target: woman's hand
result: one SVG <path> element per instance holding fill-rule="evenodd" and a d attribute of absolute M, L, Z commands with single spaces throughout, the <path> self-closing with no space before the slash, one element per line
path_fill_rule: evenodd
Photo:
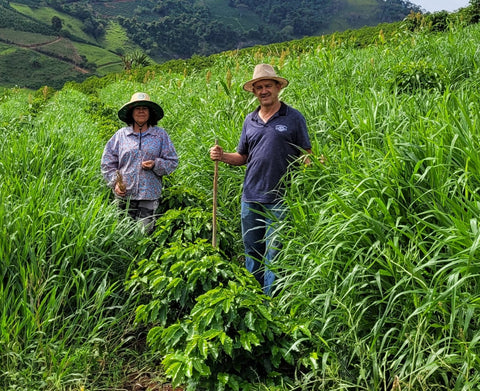
<path fill-rule="evenodd" d="M 144 160 L 146 161 L 142 161 L 142 168 L 145 170 L 149 170 L 153 169 L 155 165 L 155 161 L 153 160 Z"/>
<path fill-rule="evenodd" d="M 118 182 L 115 185 L 114 191 L 118 196 L 123 197 L 126 195 L 126 191 L 125 186 L 120 185 Z"/>

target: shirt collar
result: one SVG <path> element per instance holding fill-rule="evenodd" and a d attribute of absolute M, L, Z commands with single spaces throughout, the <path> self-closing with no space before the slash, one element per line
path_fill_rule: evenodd
<path fill-rule="evenodd" d="M 134 134 L 132 135 L 137 135 L 140 133 L 135 133 L 132 126 L 127 126 L 126 129 L 126 133 L 128 136 Z M 148 134 L 150 132 L 151 126 L 149 126 L 146 130 L 142 131 L 142 136 Z"/>
<path fill-rule="evenodd" d="M 274 118 L 277 116 L 286 116 L 287 114 L 287 105 L 283 102 L 281 100 L 281 106 L 279 109 L 270 119 Z M 259 114 L 260 106 L 258 106 L 254 111 L 252 118 L 254 120 L 258 122 L 259 118 Z"/>

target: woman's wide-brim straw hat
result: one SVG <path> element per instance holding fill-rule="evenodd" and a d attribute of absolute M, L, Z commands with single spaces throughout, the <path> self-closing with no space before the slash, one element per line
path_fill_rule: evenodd
<path fill-rule="evenodd" d="M 280 83 L 282 88 L 286 87 L 290 83 L 287 79 L 277 76 L 276 72 L 272 66 L 268 64 L 259 64 L 255 67 L 252 79 L 243 85 L 244 90 L 248 91 L 253 92 L 253 85 L 257 82 L 261 80 L 274 80 Z"/>
<path fill-rule="evenodd" d="M 118 112 L 118 116 L 121 121 L 126 122 L 129 111 L 136 107 L 141 106 L 150 108 L 156 115 L 158 120 L 164 117 L 164 112 L 161 106 L 151 100 L 150 96 L 146 93 L 140 92 L 136 92 L 138 93 L 133 94 L 129 102 L 123 105 Z"/>

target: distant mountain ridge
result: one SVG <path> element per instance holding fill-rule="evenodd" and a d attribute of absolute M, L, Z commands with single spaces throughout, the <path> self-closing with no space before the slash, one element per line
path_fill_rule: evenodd
<path fill-rule="evenodd" d="M 82 80 L 90 75 L 101 75 L 119 71 L 134 64 L 136 60 L 162 62 L 172 59 L 189 58 L 194 55 L 203 56 L 227 50 L 286 41 L 309 36 L 314 36 L 401 20 L 412 11 L 417 12 L 420 8 L 404 0 L 267 0 L 260 3 L 256 0 L 204 0 L 200 2 L 185 0 L 135 0 L 89 1 L 48 0 L 42 1 L 24 0 L 10 1 L 0 0 L 0 67 L 5 70 L 0 77 L 0 85 L 10 87 L 15 85 L 35 89 L 47 84 L 54 87 L 59 87 L 69 80 Z"/>

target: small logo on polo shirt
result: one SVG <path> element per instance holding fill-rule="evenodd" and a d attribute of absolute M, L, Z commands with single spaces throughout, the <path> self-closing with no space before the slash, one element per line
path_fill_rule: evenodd
<path fill-rule="evenodd" d="M 286 132 L 288 130 L 287 126 L 283 125 L 276 125 L 275 128 L 276 131 L 281 132 Z"/>

